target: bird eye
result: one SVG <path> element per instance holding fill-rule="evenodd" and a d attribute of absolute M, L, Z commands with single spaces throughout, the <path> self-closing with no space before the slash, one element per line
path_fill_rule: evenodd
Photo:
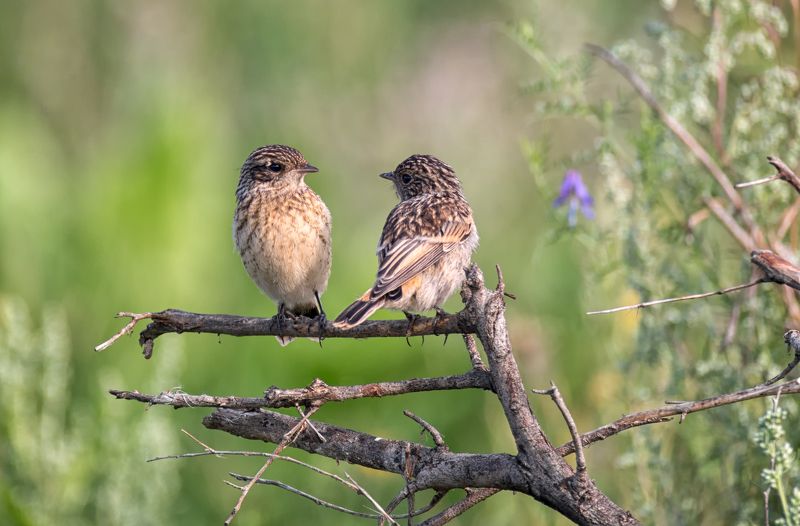
<path fill-rule="evenodd" d="M 283 168 L 282 164 L 275 162 L 273 162 L 268 165 L 268 168 L 271 172 L 276 173 L 280 172 Z"/>
<path fill-rule="evenodd" d="M 410 184 L 412 180 L 412 176 L 408 174 L 403 174 L 401 178 L 403 184 Z"/>

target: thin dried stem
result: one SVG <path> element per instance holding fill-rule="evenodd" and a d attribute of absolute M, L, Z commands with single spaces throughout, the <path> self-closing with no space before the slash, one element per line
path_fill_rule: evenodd
<path fill-rule="evenodd" d="M 536 394 L 549 396 L 557 406 L 563 417 L 566 423 L 573 440 L 576 457 L 576 468 L 579 475 L 583 476 L 586 471 L 586 463 L 580 436 L 577 429 L 575 422 L 560 392 L 555 384 L 551 380 L 551 388 L 544 390 L 531 389 Z"/>
<path fill-rule="evenodd" d="M 435 427 L 420 417 L 405 409 L 402 414 L 416 422 L 426 431 L 430 434 L 436 446 L 447 449 L 447 447 L 442 435 Z"/>
<path fill-rule="evenodd" d="M 261 478 L 263 474 L 271 464 L 276 456 L 271 456 L 267 460 L 254 476 L 241 490 L 241 494 L 228 517 L 223 524 L 229 526 L 237 515 L 244 501 L 257 480 Z M 275 455 L 281 453 L 287 446 L 293 442 L 306 426 L 309 417 L 315 413 L 320 407 L 316 406 L 310 408 L 308 412 L 304 414 L 298 423 L 290 430 L 285 434 L 283 440 L 278 444 L 273 453 Z"/>
<path fill-rule="evenodd" d="M 760 278 L 745 284 L 742 284 L 711 292 L 701 293 L 671 298 L 648 301 L 632 305 L 623 306 L 604 310 L 592 311 L 585 313 L 588 315 L 609 314 L 629 310 L 649 307 L 651 306 L 689 300 L 700 299 L 717 295 L 721 295 L 749 288 L 765 282 L 765 278 Z"/>
<path fill-rule="evenodd" d="M 423 522 L 418 526 L 440 526 L 446 524 L 472 507 L 499 492 L 500 490 L 493 488 L 481 488 L 479 489 L 465 488 L 467 494 L 466 498 L 451 506 L 435 516 Z"/>
<path fill-rule="evenodd" d="M 367 498 L 383 517 L 391 524 L 398 525 L 398 524 L 383 508 L 367 491 L 352 478 L 349 474 L 345 472 L 345 476 L 356 489 L 358 494 L 363 496 Z"/>
<path fill-rule="evenodd" d="M 623 416 L 613 422 L 581 435 L 581 443 L 585 447 L 596 442 L 601 441 L 634 427 L 670 421 L 673 417 L 678 416 L 682 419 L 689 414 L 758 398 L 773 396 L 779 392 L 783 394 L 800 394 L 800 380 L 793 380 L 777 385 L 760 385 L 736 392 L 716 396 L 696 401 L 688 401 L 668 403 L 664 406 Z M 571 441 L 555 449 L 560 455 L 568 455 L 575 452 L 575 444 Z"/>
<path fill-rule="evenodd" d="M 704 198 L 704 202 L 730 234 L 742 247 L 745 251 L 751 251 L 756 247 L 756 243 L 750 233 L 744 230 L 734 218 L 717 199 L 711 198 Z"/>
<path fill-rule="evenodd" d="M 143 313 L 119 312 L 115 317 L 119 318 L 126 317 L 131 318 L 131 321 L 126 324 L 121 330 L 110 338 L 94 347 L 95 352 L 100 352 L 108 348 L 123 336 L 130 334 L 133 330 L 139 321 L 152 318 L 152 313 L 147 312 Z"/>
<path fill-rule="evenodd" d="M 779 179 L 779 175 L 774 175 L 772 176 L 766 177 L 759 179 L 751 181 L 739 183 L 735 184 L 735 188 L 740 189 L 768 183 Z"/>
<path fill-rule="evenodd" d="M 470 359 L 473 369 L 478 370 L 486 371 L 487 369 L 482 359 L 477 347 L 474 337 L 470 334 L 464 334 L 463 337 Z"/>
<path fill-rule="evenodd" d="M 786 209 L 780 219 L 778 228 L 776 229 L 775 238 L 779 241 L 784 239 L 790 228 L 795 223 L 800 212 L 800 198 L 796 198 L 792 205 Z"/>
<path fill-rule="evenodd" d="M 362 518 L 373 519 L 378 519 L 384 516 L 377 514 L 373 514 L 355 511 L 329 502 L 279 481 L 261 478 L 254 481 L 258 484 L 275 486 L 305 498 L 320 506 L 351 515 Z M 236 473 L 230 472 L 230 476 L 240 481 L 247 482 L 254 480 L 252 477 L 240 475 Z M 232 485 L 238 489 L 242 489 L 240 486 Z"/>

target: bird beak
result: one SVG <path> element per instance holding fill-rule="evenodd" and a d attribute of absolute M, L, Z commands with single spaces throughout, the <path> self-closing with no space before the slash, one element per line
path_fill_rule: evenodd
<path fill-rule="evenodd" d="M 383 173 L 379 174 L 380 177 L 386 179 L 393 181 L 395 177 L 393 172 L 385 172 L 387 173 Z"/>
<path fill-rule="evenodd" d="M 308 173 L 315 173 L 319 171 L 318 168 L 310 164 L 307 164 L 297 169 L 297 171 L 298 171 L 305 174 Z"/>

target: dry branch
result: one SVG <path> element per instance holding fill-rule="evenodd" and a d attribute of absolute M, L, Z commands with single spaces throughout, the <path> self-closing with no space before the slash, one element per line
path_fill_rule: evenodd
<path fill-rule="evenodd" d="M 292 447 L 338 460 L 370 468 L 402 475 L 406 470 L 405 451 L 408 446 L 416 460 L 414 465 L 413 476 L 419 489 L 445 489 L 467 487 L 507 487 L 521 492 L 526 487 L 525 478 L 514 456 L 506 454 L 476 454 L 454 453 L 406 441 L 382 438 L 369 434 L 317 421 L 315 425 L 327 442 L 321 442 L 314 433 L 302 433 L 292 442 Z M 217 409 L 214 413 L 204 418 L 203 423 L 207 428 L 221 430 L 242 438 L 276 443 L 299 422 L 298 418 L 266 410 L 257 413 L 226 409 Z"/>
<path fill-rule="evenodd" d="M 551 388 L 544 390 L 531 390 L 536 394 L 545 395 L 551 398 L 561 413 L 566 423 L 574 444 L 576 457 L 576 468 L 579 475 L 584 475 L 586 471 L 586 463 L 581 440 L 574 420 L 559 390 L 555 384 L 551 381 Z"/>
<path fill-rule="evenodd" d="M 674 416 L 680 416 L 682 420 L 688 414 L 758 398 L 768 397 L 778 394 L 800 394 L 800 380 L 794 380 L 777 385 L 767 385 L 763 384 L 737 392 L 725 394 L 697 401 L 674 403 L 669 403 L 664 406 L 623 416 L 613 422 L 581 435 L 581 442 L 584 447 L 605 439 L 632 428 L 650 424 L 670 421 Z M 574 454 L 575 448 L 574 442 L 570 441 L 557 448 L 557 452 L 562 455 Z"/>
<path fill-rule="evenodd" d="M 616 524 L 623 525 L 639 524 L 634 518 L 607 498 L 588 477 L 576 480 L 574 471 L 554 449 L 543 433 L 531 409 L 510 344 L 505 318 L 505 294 L 501 275 L 498 268 L 499 283 L 495 290 L 485 289 L 482 273 L 474 265 L 468 271 L 462 294 L 466 307 L 462 312 L 440 319 L 426 318 L 415 321 L 413 335 L 454 333 L 477 334 L 489 363 L 484 365 L 473 339 L 464 338 L 474 368 L 463 375 L 351 386 L 331 387 L 318 380 L 303 389 L 268 388 L 264 398 L 194 396 L 178 392 L 144 395 L 134 391 L 113 391 L 116 397 L 176 407 L 207 406 L 218 408 L 202 422 L 210 429 L 218 429 L 243 438 L 269 442 L 400 475 L 406 480 L 403 494 L 413 512 L 413 493 L 429 488 L 441 493 L 458 488 L 471 488 L 466 499 L 430 519 L 429 524 L 442 524 L 459 513 L 501 490 L 511 490 L 531 496 L 579 524 L 594 525 Z M 316 408 L 327 402 L 432 390 L 478 388 L 495 393 L 503 408 L 517 447 L 516 455 L 455 453 L 447 450 L 435 429 L 427 425 L 438 445 L 434 449 L 409 441 L 387 439 L 321 422 L 306 421 L 272 411 L 266 407 L 288 407 L 304 405 Z M 154 339 L 167 332 L 197 332 L 236 335 L 276 335 L 277 325 L 270 319 L 217 315 L 202 315 L 170 310 L 150 315 L 152 322 L 139 338 L 147 353 L 151 351 Z M 406 336 L 407 322 L 370 322 L 348 331 L 322 330 L 326 337 Z M 319 328 L 314 320 L 294 319 L 280 334 L 288 336 L 319 336 Z M 260 476 L 263 469 L 247 483 L 250 488 Z"/>
<path fill-rule="evenodd" d="M 118 399 L 134 400 L 152 405 L 168 405 L 177 409 L 191 407 L 213 407 L 248 410 L 256 410 L 260 408 L 280 408 L 293 407 L 297 404 L 304 405 L 343 401 L 367 397 L 393 396 L 411 393 L 432 391 L 473 388 L 492 391 L 491 380 L 487 371 L 473 370 L 461 375 L 414 379 L 395 382 L 385 382 L 348 386 L 330 386 L 321 380 L 317 379 L 305 388 L 287 389 L 271 387 L 266 390 L 264 397 L 253 397 L 192 395 L 179 391 L 169 391 L 154 395 L 146 394 L 135 391 L 109 390 L 109 392 Z"/>
<path fill-rule="evenodd" d="M 138 321 L 149 318 L 151 322 L 140 334 L 139 341 L 146 359 L 151 358 L 155 339 L 164 334 L 185 332 L 237 336 L 280 336 L 322 338 L 352 338 L 397 337 L 458 334 L 469 334 L 475 332 L 475 328 L 463 313 L 449 314 L 438 318 L 428 317 L 418 317 L 410 329 L 406 320 L 380 321 L 368 321 L 358 326 L 346 329 L 335 327 L 331 322 L 327 322 L 321 327 L 317 320 L 299 316 L 279 324 L 276 318 L 249 317 L 223 314 L 207 314 L 193 313 L 175 309 L 169 309 L 164 311 L 140 314 L 130 313 L 119 313 L 134 318 L 121 331 L 108 340 L 96 346 L 95 350 L 100 351 L 107 348 L 123 335 L 131 332 Z"/>

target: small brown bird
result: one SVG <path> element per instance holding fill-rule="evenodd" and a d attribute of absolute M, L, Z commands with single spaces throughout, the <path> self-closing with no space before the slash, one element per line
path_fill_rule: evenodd
<path fill-rule="evenodd" d="M 309 164 L 298 150 L 284 145 L 271 145 L 261 147 L 252 152 L 243 164 L 236 193 L 237 203 L 233 224 L 233 237 L 247 272 L 259 288 L 278 304 L 277 321 L 284 324 L 287 317 L 299 315 L 318 318 L 322 327 L 325 315 L 319 298 L 327 287 L 331 263 L 331 219 L 329 210 L 321 199 L 303 180 L 306 175 L 319 170 Z M 287 345 L 293 338 L 276 336 L 281 345 Z"/>
<path fill-rule="evenodd" d="M 461 185 L 452 168 L 435 157 L 428 155 L 413 155 L 399 164 L 393 172 L 381 174 L 381 177 L 391 180 L 401 201 L 390 213 L 384 226 L 377 250 L 379 265 L 375 284 L 336 318 L 335 325 L 345 328 L 360 324 L 379 308 L 401 309 L 411 321 L 415 318 L 409 313 L 435 309 L 438 315 L 442 315 L 441 305 L 460 285 L 465 277 L 464 269 L 469 265 L 471 256 L 478 244 L 478 235 L 469 205 L 464 197 Z"/>

